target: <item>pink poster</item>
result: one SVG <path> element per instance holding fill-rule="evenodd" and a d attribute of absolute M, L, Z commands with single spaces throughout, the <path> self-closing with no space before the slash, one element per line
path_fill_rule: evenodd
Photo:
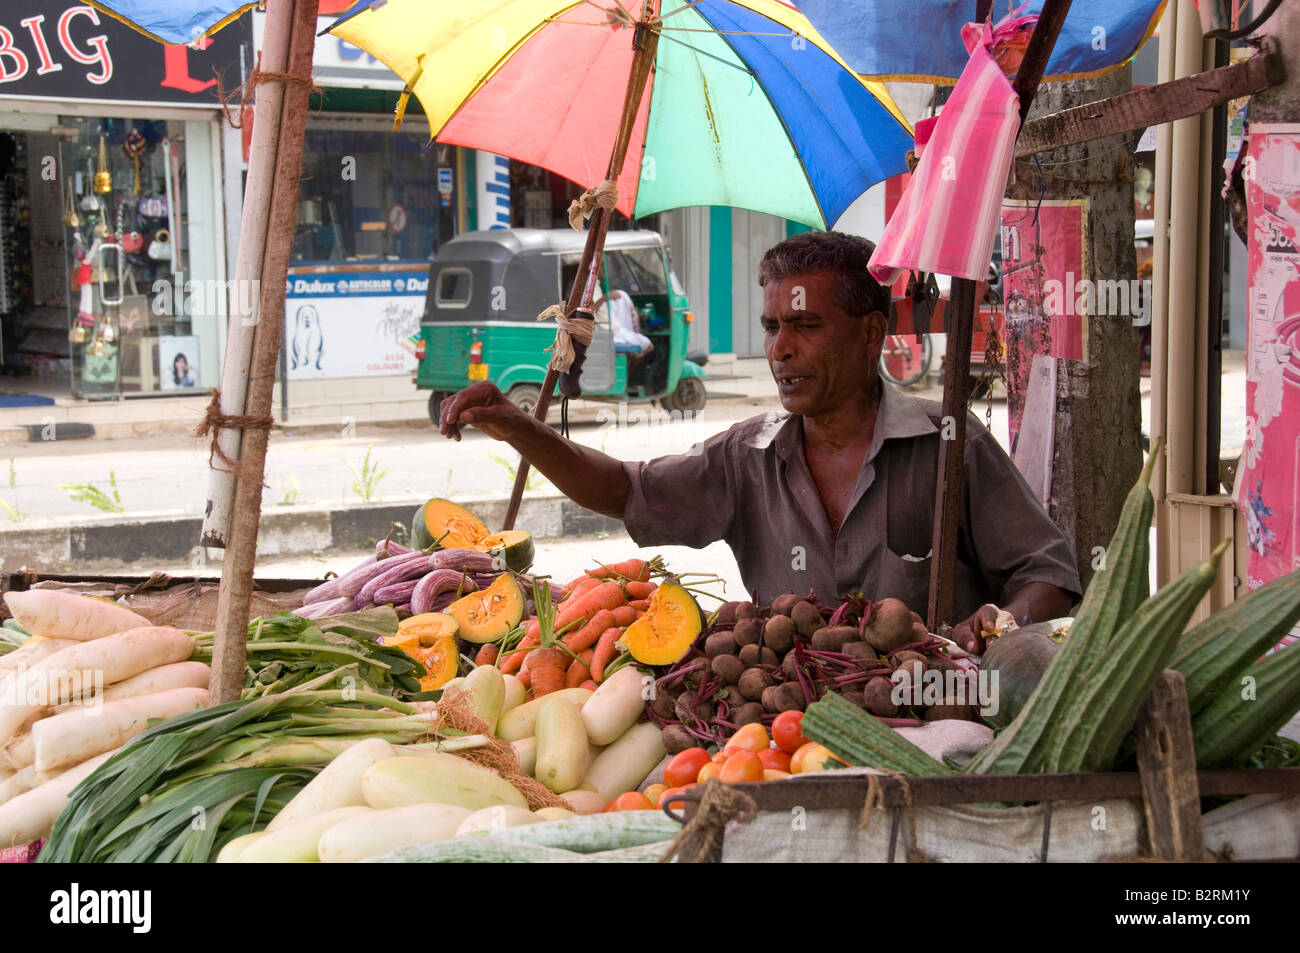
<path fill-rule="evenodd" d="M 1001 211 L 1001 244 L 1005 322 L 1004 334 L 1010 438 L 1010 446 L 1015 456 L 1034 355 L 1084 361 L 1087 353 L 1087 314 L 1091 313 L 1092 295 L 1088 294 L 1086 248 L 1087 200 L 1053 200 L 1029 203 L 1005 199 Z"/>
<path fill-rule="evenodd" d="M 1249 132 L 1247 153 L 1242 162 L 1249 211 L 1248 264 L 1247 415 L 1245 444 L 1236 487 L 1236 502 L 1245 517 L 1249 550 L 1245 583 L 1250 590 L 1300 567 L 1300 536 L 1298 496 L 1300 468 L 1300 251 L 1300 126 L 1254 125 Z"/>

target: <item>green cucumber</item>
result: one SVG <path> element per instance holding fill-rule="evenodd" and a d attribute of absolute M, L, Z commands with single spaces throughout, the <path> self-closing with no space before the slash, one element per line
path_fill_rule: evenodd
<path fill-rule="evenodd" d="M 1193 716 L 1205 708 L 1225 690 L 1230 690 L 1235 677 L 1271 647 L 1300 620 L 1300 569 L 1264 585 L 1239 598 L 1183 634 L 1168 665 L 1184 674 L 1190 710 Z"/>
<path fill-rule="evenodd" d="M 1300 708 L 1300 643 L 1292 643 L 1246 669 L 1232 685 L 1225 687 L 1211 703 L 1193 718 L 1192 727 L 1198 767 L 1204 769 L 1245 766 L 1250 759 Z M 1248 676 L 1254 683 L 1245 682 Z"/>

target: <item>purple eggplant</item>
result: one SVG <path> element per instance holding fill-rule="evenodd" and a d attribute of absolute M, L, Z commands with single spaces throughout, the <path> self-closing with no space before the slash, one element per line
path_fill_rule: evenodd
<path fill-rule="evenodd" d="M 376 543 L 376 553 L 382 557 L 386 558 L 394 556 L 410 554 L 417 551 L 412 549 L 390 541 L 385 540 L 381 540 Z"/>
<path fill-rule="evenodd" d="M 309 619 L 314 619 L 352 611 L 355 607 L 352 598 L 343 597 L 335 599 L 314 602 L 293 610 L 293 614 Z"/>
<path fill-rule="evenodd" d="M 373 596 L 374 605 L 396 604 L 409 601 L 411 595 L 418 584 L 418 580 L 406 580 L 382 588 L 376 591 Z"/>
<path fill-rule="evenodd" d="M 454 600 L 458 591 L 462 594 L 475 591 L 478 589 L 472 578 L 454 569 L 436 569 L 421 578 L 411 595 L 412 613 L 417 614 L 430 611 L 440 611 Z M 444 596 L 451 596 L 436 609 L 435 604 Z"/>

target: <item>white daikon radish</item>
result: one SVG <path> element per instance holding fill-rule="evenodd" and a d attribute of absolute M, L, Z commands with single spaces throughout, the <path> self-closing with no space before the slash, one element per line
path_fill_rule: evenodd
<path fill-rule="evenodd" d="M 362 777 L 371 764 L 398 756 L 394 746 L 382 739 L 367 739 L 354 745 L 336 757 L 289 801 L 267 826 L 267 831 L 276 831 L 318 814 L 338 808 L 366 804 L 362 791 Z"/>
<path fill-rule="evenodd" d="M 566 818 L 576 816 L 574 812 L 558 807 L 545 807 L 534 812 L 538 817 L 544 820 L 557 820 Z"/>
<path fill-rule="evenodd" d="M 152 625 L 148 619 L 128 609 L 100 599 L 73 592 L 57 590 L 35 589 L 26 591 L 4 593 L 4 599 L 12 615 L 27 633 L 33 635 L 85 641 L 97 639 L 127 630 Z"/>
<path fill-rule="evenodd" d="M 242 835 L 234 838 L 223 846 L 216 858 L 216 863 L 228 863 L 237 862 L 245 849 L 254 842 L 260 839 L 266 835 L 266 831 L 262 830 Z"/>
<path fill-rule="evenodd" d="M 467 816 L 455 831 L 457 836 L 521 826 L 543 822 L 546 819 L 538 816 L 526 808 L 513 805 L 495 805 L 477 810 Z"/>
<path fill-rule="evenodd" d="M 507 674 L 502 677 L 506 688 L 505 698 L 502 709 L 502 714 L 511 709 L 517 707 L 525 702 L 527 690 L 517 677 L 511 674 Z"/>
<path fill-rule="evenodd" d="M 151 669 L 112 685 L 107 686 L 100 697 L 106 702 L 152 694 L 172 689 L 189 687 L 206 689 L 210 681 L 211 669 L 206 663 L 195 661 L 187 661 L 165 665 Z M 57 714 L 86 707 L 82 701 L 55 707 L 51 713 Z"/>
<path fill-rule="evenodd" d="M 559 795 L 569 803 L 577 814 L 584 815 L 601 813 L 608 801 L 602 798 L 598 792 L 581 788 Z"/>
<path fill-rule="evenodd" d="M 149 719 L 166 719 L 208 705 L 209 696 L 206 689 L 185 687 L 138 697 L 94 704 L 36 721 L 31 730 L 34 746 L 34 765 L 38 771 L 51 771 L 76 764 L 103 751 L 119 747 L 146 730 Z"/>
<path fill-rule="evenodd" d="M 0 806 L 0 849 L 24 845 L 48 836 L 72 789 L 116 752 L 105 752 L 34 788 L 12 798 Z"/>
<path fill-rule="evenodd" d="M 32 732 L 29 728 L 14 736 L 0 751 L 0 758 L 4 759 L 12 770 L 20 769 L 32 765 L 35 759 L 34 744 Z"/>
<path fill-rule="evenodd" d="M 19 648 L 0 657 L 0 684 L 17 669 L 28 667 L 64 648 L 76 644 L 76 640 L 55 638 L 32 637 Z"/>
<path fill-rule="evenodd" d="M 29 766 L 18 770 L 0 784 L 0 804 L 43 783 L 39 778 L 33 767 Z"/>
<path fill-rule="evenodd" d="M 456 835 L 458 827 L 472 813 L 467 808 L 453 805 L 431 803 L 379 810 L 342 821 L 326 830 L 318 842 L 318 855 L 321 862 L 356 862 L 407 846 L 447 839 Z"/>
<path fill-rule="evenodd" d="M 187 660 L 193 653 L 193 641 L 185 633 L 173 628 L 150 626 L 132 629 L 70 646 L 34 664 L 9 683 L 6 693 L 0 697 L 0 744 L 7 742 L 35 713 L 48 706 L 63 704 L 71 700 L 74 693 L 98 684 L 111 685 L 153 668 Z"/>
<path fill-rule="evenodd" d="M 312 815 L 274 831 L 267 830 L 264 836 L 249 844 L 238 857 L 239 863 L 319 862 L 317 847 L 322 835 L 331 827 L 350 818 L 374 813 L 370 808 L 361 806 L 347 806 Z"/>

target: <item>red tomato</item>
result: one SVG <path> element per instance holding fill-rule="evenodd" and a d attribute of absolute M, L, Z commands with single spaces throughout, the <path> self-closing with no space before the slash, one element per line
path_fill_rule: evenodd
<path fill-rule="evenodd" d="M 757 753 L 759 758 L 765 768 L 786 773 L 790 772 L 790 755 L 777 748 L 770 748 Z"/>
<path fill-rule="evenodd" d="M 669 786 L 662 783 L 650 785 L 644 789 L 643 794 L 651 803 L 657 806 L 661 795 Z"/>
<path fill-rule="evenodd" d="M 664 778 L 665 784 L 669 787 L 677 787 L 694 782 L 697 778 L 702 767 L 711 761 L 711 757 L 705 748 L 695 747 L 680 752 L 671 759 L 665 769 Z"/>
<path fill-rule="evenodd" d="M 779 714 L 774 721 L 771 729 L 772 737 L 779 749 L 789 754 L 793 754 L 809 740 L 802 735 L 801 724 L 804 712 L 799 711 L 787 711 Z"/>
<path fill-rule="evenodd" d="M 713 755 L 711 760 L 715 763 L 720 765 L 724 764 L 733 754 L 742 749 L 731 746 L 727 746 Z"/>
<path fill-rule="evenodd" d="M 771 741 L 764 726 L 760 723 L 754 722 L 741 727 L 728 741 L 726 747 L 748 750 L 756 753 L 770 747 Z"/>
<path fill-rule="evenodd" d="M 627 792 L 610 801 L 604 808 L 604 812 L 614 812 L 628 810 L 654 810 L 655 806 L 645 795 L 639 792 Z"/>
<path fill-rule="evenodd" d="M 751 751 L 742 750 L 735 753 L 722 767 L 719 780 L 727 783 L 740 782 L 755 782 L 762 781 L 764 777 L 764 766 L 758 755 Z"/>
<path fill-rule="evenodd" d="M 801 766 L 801 771 L 805 773 L 825 770 L 825 765 L 833 759 L 843 765 L 848 765 L 843 760 L 837 757 L 827 748 L 821 745 L 816 745 L 805 753 Z"/>
<path fill-rule="evenodd" d="M 671 809 L 675 811 L 680 811 L 684 809 L 685 805 L 685 801 L 681 796 L 687 791 L 695 786 L 694 782 L 686 785 L 669 788 L 662 793 L 659 798 L 657 804 L 658 808 L 662 810 L 665 807 L 671 804 Z"/>
<path fill-rule="evenodd" d="M 800 773 L 804 770 L 803 763 L 808 753 L 820 747 L 817 743 L 809 741 L 803 745 L 791 756 L 790 773 Z"/>
<path fill-rule="evenodd" d="M 711 778 L 718 777 L 722 771 L 723 765 L 715 761 L 711 761 L 710 763 L 703 766 L 697 778 L 697 782 L 701 784 L 705 783 Z"/>

